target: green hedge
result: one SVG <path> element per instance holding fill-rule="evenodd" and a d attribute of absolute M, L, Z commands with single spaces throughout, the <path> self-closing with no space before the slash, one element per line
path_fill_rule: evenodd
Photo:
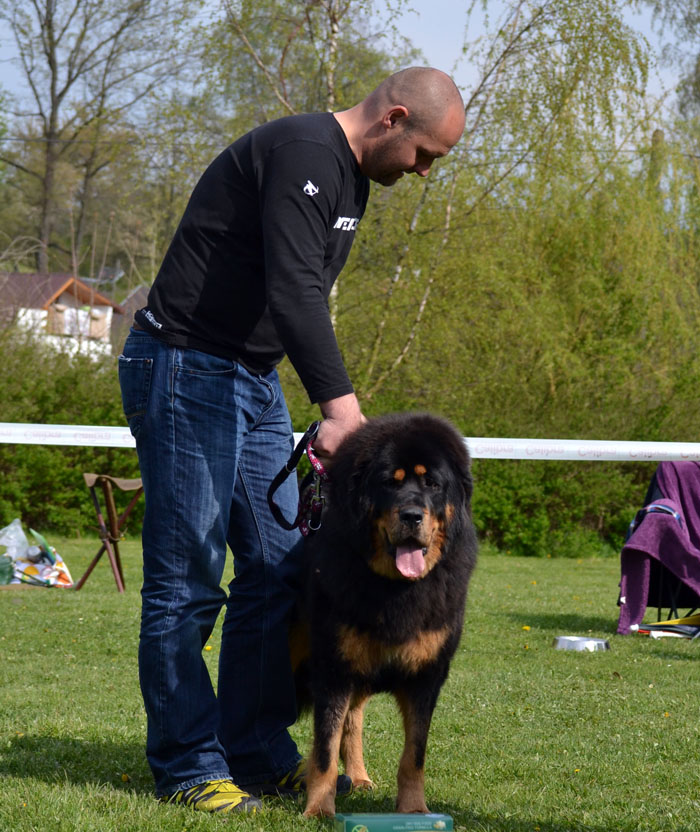
<path fill-rule="evenodd" d="M 105 425 L 125 425 L 120 400 L 115 358 L 96 361 L 83 356 L 74 357 L 51 348 L 39 338 L 9 329 L 0 335 L 0 359 L 3 369 L 0 379 L 0 399 L 2 403 L 2 421 L 23 423 Z M 17 517 L 27 527 L 74 536 L 96 532 L 96 522 L 94 508 L 82 474 L 89 471 L 124 477 L 138 477 L 138 464 L 135 451 L 130 449 L 39 445 L 0 444 L 0 523 L 4 526 Z M 139 529 L 143 507 L 139 504 L 131 522 L 131 529 Z"/>
<path fill-rule="evenodd" d="M 548 557 L 580 557 L 618 554 L 631 520 L 640 507 L 656 463 L 567 462 L 555 461 L 480 460 L 473 461 L 474 485 L 473 512 L 476 526 L 481 536 L 509 554 Z"/>

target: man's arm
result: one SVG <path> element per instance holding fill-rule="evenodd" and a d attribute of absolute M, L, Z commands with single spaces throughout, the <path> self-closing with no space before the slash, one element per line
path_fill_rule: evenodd
<path fill-rule="evenodd" d="M 318 402 L 323 419 L 313 447 L 321 459 L 328 463 L 343 439 L 365 421 L 342 360 L 330 319 L 323 278 L 325 248 L 340 194 L 341 184 L 335 157 L 330 150 L 310 142 L 297 142 L 279 147 L 267 157 L 261 199 L 265 246 L 267 300 L 274 323 L 284 347 L 312 401 Z M 306 194 L 302 185 L 312 176 L 317 190 L 312 194 Z"/>
<path fill-rule="evenodd" d="M 341 234 L 331 229 L 342 187 L 337 160 L 331 150 L 311 141 L 296 141 L 284 144 L 269 153 L 265 160 L 260 198 L 265 264 L 266 299 L 272 320 L 283 347 L 301 380 L 312 402 L 328 401 L 351 393 L 353 388 L 344 365 L 330 318 L 327 297 L 330 291 L 325 270 L 326 249 L 330 233 Z M 316 191 L 305 192 L 304 185 L 312 181 Z"/>

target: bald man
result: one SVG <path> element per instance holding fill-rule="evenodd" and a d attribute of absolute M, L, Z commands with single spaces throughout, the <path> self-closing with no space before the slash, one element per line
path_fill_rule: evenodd
<path fill-rule="evenodd" d="M 344 437 L 365 421 L 336 343 L 328 308 L 328 294 L 347 258 L 366 205 L 371 180 L 390 187 L 407 172 L 426 177 L 433 161 L 449 152 L 464 129 L 464 104 L 452 79 L 436 69 L 416 67 L 392 75 L 359 104 L 343 112 L 293 116 L 264 124 L 238 139 L 210 164 L 195 188 L 150 291 L 147 306 L 138 311 L 118 363 L 123 406 L 137 449 L 147 504 L 142 533 L 144 573 L 138 673 L 147 715 L 147 755 L 160 801 L 221 813 L 258 810 L 260 794 L 297 794 L 305 788 L 305 765 L 287 729 L 296 719 L 295 695 L 287 644 L 287 624 L 300 564 L 300 536 L 276 525 L 265 500 L 269 484 L 288 459 L 293 443 L 292 427 L 275 367 L 286 354 L 323 418 L 314 448 L 328 462 Z M 224 603 L 226 608 L 222 631 L 216 696 L 202 652 Z M 292 477 L 275 494 L 286 517 L 296 516 L 298 493 Z M 234 554 L 234 577 L 226 592 L 220 587 L 228 545 Z M 349 778 L 339 777 L 338 794 L 349 790 Z"/>

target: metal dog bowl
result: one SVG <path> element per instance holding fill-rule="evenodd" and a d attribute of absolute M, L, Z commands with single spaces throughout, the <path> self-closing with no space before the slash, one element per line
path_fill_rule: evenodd
<path fill-rule="evenodd" d="M 569 650 L 591 652 L 609 650 L 610 646 L 608 641 L 604 639 L 598 639 L 579 636 L 562 636 L 554 638 L 553 645 L 556 649 L 563 650 Z"/>

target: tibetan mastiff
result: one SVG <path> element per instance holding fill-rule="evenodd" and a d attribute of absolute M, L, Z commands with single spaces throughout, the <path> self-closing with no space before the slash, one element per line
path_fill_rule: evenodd
<path fill-rule="evenodd" d="M 388 692 L 396 698 L 403 720 L 405 743 L 398 769 L 397 811 L 408 813 L 427 813 L 424 795 L 424 760 L 431 717 L 462 632 L 467 585 L 476 559 L 477 544 L 470 511 L 472 487 L 469 456 L 463 438 L 449 422 L 429 414 L 399 414 L 373 419 L 345 441 L 334 457 L 321 528 L 305 540 L 306 582 L 302 616 L 293 624 L 290 644 L 301 704 L 313 704 L 314 738 L 307 774 L 306 816 L 334 815 L 339 755 L 355 788 L 372 788 L 363 758 L 362 733 L 364 707 L 373 693 Z"/>

